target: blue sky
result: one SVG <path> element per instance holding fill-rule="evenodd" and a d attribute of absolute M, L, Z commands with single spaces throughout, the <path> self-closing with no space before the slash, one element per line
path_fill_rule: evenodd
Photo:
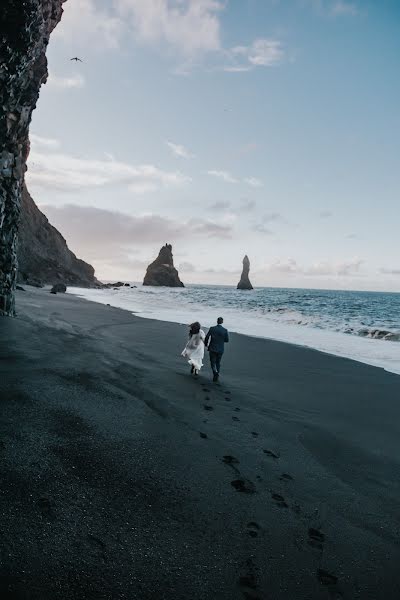
<path fill-rule="evenodd" d="M 99 278 L 139 280 L 163 243 L 173 243 L 175 260 L 184 282 L 236 283 L 244 253 L 250 255 L 252 280 L 255 285 L 400 291 L 399 232 L 400 148 L 400 5 L 397 1 L 339 0 L 107 0 L 67 0 L 62 24 L 53 33 L 48 53 L 50 78 L 43 90 L 32 122 L 32 145 L 27 182 L 34 199 L 80 257 L 94 264 Z M 82 57 L 83 63 L 70 62 L 72 56 Z"/>

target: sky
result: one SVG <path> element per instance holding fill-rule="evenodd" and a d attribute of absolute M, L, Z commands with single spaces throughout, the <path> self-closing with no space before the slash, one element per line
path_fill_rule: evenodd
<path fill-rule="evenodd" d="M 62 22 L 52 34 L 48 50 L 49 76 L 33 116 L 27 185 L 35 201 L 78 256 L 94 265 L 98 279 L 140 281 L 147 267 L 165 242 L 172 243 L 175 263 L 184 283 L 237 284 L 244 254 L 250 256 L 252 285 L 269 286 L 400 291 L 400 2 L 392 0 L 66 0 Z M 77 55 L 83 62 L 69 60 Z"/>

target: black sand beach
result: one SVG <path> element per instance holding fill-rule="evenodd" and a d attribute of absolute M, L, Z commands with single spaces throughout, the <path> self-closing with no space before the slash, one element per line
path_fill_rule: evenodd
<path fill-rule="evenodd" d="M 179 355 L 186 339 L 186 328 L 175 324 L 140 319 L 123 310 L 91 303 L 70 295 L 51 295 L 43 289 L 18 293 L 17 302 L 18 319 L 0 319 L 0 386 L 1 408 L 0 443 L 0 586 L 1 598 L 39 600 L 99 599 L 178 600 L 300 600 L 329 599 L 395 600 L 400 597 L 400 377 L 369 366 L 290 345 L 233 334 L 224 359 L 221 385 L 211 384 L 208 363 L 196 381 Z"/>

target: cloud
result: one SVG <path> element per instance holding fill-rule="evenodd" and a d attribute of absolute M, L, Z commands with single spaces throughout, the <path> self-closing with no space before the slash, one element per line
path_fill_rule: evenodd
<path fill-rule="evenodd" d="M 216 201 L 216 202 L 210 205 L 209 208 L 210 210 L 219 211 L 226 211 L 231 209 L 232 205 L 230 201 Z"/>
<path fill-rule="evenodd" d="M 73 41 L 75 47 L 82 47 L 99 50 L 107 50 L 118 47 L 120 39 L 123 34 L 125 26 L 119 15 L 111 11 L 111 2 L 108 10 L 100 6 L 99 0 L 76 0 L 65 3 L 63 17 L 60 24 L 55 30 L 53 35 L 65 41 L 66 45 L 70 46 L 70 42 Z"/>
<path fill-rule="evenodd" d="M 333 16 L 355 16 L 359 15 L 359 11 L 356 5 L 353 3 L 342 0 L 336 0 L 332 5 L 330 11 Z"/>
<path fill-rule="evenodd" d="M 107 185 L 125 185 L 131 192 L 143 193 L 157 190 L 161 188 L 175 187 L 180 186 L 188 182 L 190 178 L 179 172 L 165 171 L 153 165 L 133 165 L 112 159 L 100 160 L 85 158 L 80 158 L 59 153 L 49 153 L 41 152 L 34 147 L 29 160 L 27 178 L 29 184 L 36 188 L 44 188 L 62 191 L 76 191 L 84 188 L 99 187 Z"/>
<path fill-rule="evenodd" d="M 218 212 L 230 212 L 234 214 L 239 213 L 248 213 L 252 211 L 256 208 L 257 204 L 255 200 L 251 199 L 242 199 L 239 205 L 235 205 L 232 201 L 223 200 L 215 202 L 209 206 L 209 209 Z"/>
<path fill-rule="evenodd" d="M 345 17 L 349 16 L 354 17 L 360 15 L 360 11 L 356 3 L 348 0 L 302 0 L 302 3 L 310 6 L 319 13 L 332 17 Z"/>
<path fill-rule="evenodd" d="M 210 221 L 206 221 L 197 219 L 193 219 L 188 222 L 189 230 L 198 235 L 211 238 L 214 237 L 220 239 L 228 239 L 232 237 L 232 229 L 231 225 L 227 224 L 223 224 L 217 223 Z"/>
<path fill-rule="evenodd" d="M 208 170 L 207 173 L 208 175 L 219 178 L 223 180 L 228 183 L 232 183 L 233 184 L 238 183 L 238 180 L 233 177 L 230 173 L 226 171 L 216 170 Z"/>
<path fill-rule="evenodd" d="M 169 148 L 171 149 L 172 153 L 179 157 L 187 159 L 194 158 L 194 155 L 189 152 L 183 145 L 172 143 L 174 142 L 167 141 L 166 143 Z"/>
<path fill-rule="evenodd" d="M 291 274 L 296 274 L 316 277 L 327 276 L 354 276 L 360 273 L 361 266 L 365 262 L 358 258 L 356 258 L 336 263 L 325 261 L 316 262 L 309 266 L 304 267 L 298 264 L 295 259 L 291 258 L 287 258 L 289 259 L 276 261 L 268 266 L 267 271 Z"/>
<path fill-rule="evenodd" d="M 382 268 L 378 271 L 383 274 L 399 276 L 400 274 L 400 268 Z"/>
<path fill-rule="evenodd" d="M 244 181 L 246 183 L 252 187 L 262 187 L 263 184 L 262 181 L 256 178 L 252 177 L 248 178 L 245 178 Z"/>
<path fill-rule="evenodd" d="M 183 262 L 181 263 L 180 263 L 178 268 L 180 272 L 182 272 L 191 273 L 196 271 L 196 266 L 189 262 Z"/>
<path fill-rule="evenodd" d="M 145 44 L 166 44 L 185 56 L 190 57 L 200 53 L 219 51 L 221 46 L 220 35 L 220 22 L 217 14 L 224 8 L 225 4 L 217 0 L 115 0 L 116 11 L 130 29 L 135 39 Z"/>
<path fill-rule="evenodd" d="M 272 235 L 274 232 L 270 228 L 270 224 L 278 222 L 287 223 L 286 219 L 278 212 L 271 212 L 265 214 L 253 225 L 252 229 L 257 232 L 267 235 Z"/>
<path fill-rule="evenodd" d="M 333 213 L 329 210 L 321 210 L 318 216 L 323 219 L 331 218 L 333 215 Z"/>
<path fill-rule="evenodd" d="M 239 207 L 239 211 L 242 212 L 247 212 L 245 213 L 252 211 L 256 208 L 257 204 L 255 200 L 251 199 L 242 199 L 241 204 Z"/>
<path fill-rule="evenodd" d="M 282 62 L 285 56 L 283 44 L 280 40 L 264 38 L 260 38 L 255 40 L 249 45 L 236 46 L 227 51 L 226 54 L 232 64 L 225 65 L 222 69 L 228 72 L 242 72 L 249 71 L 257 67 L 271 67 L 276 66 Z"/>
<path fill-rule="evenodd" d="M 29 136 L 31 147 L 33 148 L 40 147 L 48 149 L 55 149 L 59 147 L 61 143 L 57 140 L 52 138 L 47 138 L 39 136 L 31 132 Z"/>
<path fill-rule="evenodd" d="M 168 241 L 173 242 L 184 239 L 202 238 L 206 239 L 211 238 L 225 239 L 231 237 L 231 227 L 224 225 L 219 225 L 206 220 L 198 219 L 183 221 L 152 214 L 146 214 L 135 216 L 111 210 L 100 209 L 95 207 L 68 204 L 61 206 L 45 205 L 40 207 L 54 226 L 61 231 L 72 249 L 80 256 L 90 262 L 105 261 L 109 264 L 113 263 L 117 266 L 121 260 L 127 260 L 140 249 L 149 245 L 155 247 Z"/>
<path fill-rule="evenodd" d="M 47 81 L 47 85 L 52 88 L 60 90 L 67 89 L 79 89 L 85 86 L 85 80 L 82 74 L 75 74 L 70 76 L 62 77 L 56 76 L 50 73 L 49 77 Z"/>
<path fill-rule="evenodd" d="M 233 184 L 244 183 L 252 187 L 260 187 L 264 184 L 259 179 L 252 177 L 241 180 L 233 176 L 230 172 L 223 170 L 208 170 L 207 173 L 209 175 L 221 179 L 226 182 Z"/>

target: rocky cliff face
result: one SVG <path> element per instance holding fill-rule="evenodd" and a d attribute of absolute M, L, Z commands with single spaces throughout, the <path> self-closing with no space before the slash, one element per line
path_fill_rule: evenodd
<path fill-rule="evenodd" d="M 250 264 L 250 262 L 248 256 L 246 255 L 243 260 L 243 268 L 241 278 L 237 286 L 237 289 L 242 290 L 252 290 L 253 288 L 249 278 Z"/>
<path fill-rule="evenodd" d="M 149 286 L 183 287 L 185 285 L 180 281 L 178 272 L 174 266 L 173 262 L 172 245 L 167 244 L 162 247 L 156 260 L 148 266 L 144 280 L 142 285 Z"/>
<path fill-rule="evenodd" d="M 0 314 L 14 315 L 14 291 L 17 269 L 17 234 L 20 210 L 22 188 L 26 161 L 29 151 L 28 131 L 33 109 L 36 105 L 41 84 L 45 82 L 47 77 L 47 62 L 45 54 L 50 34 L 61 18 L 63 0 L 1 0 L 0 19 Z"/>
<path fill-rule="evenodd" d="M 49 222 L 45 215 L 38 209 L 24 184 L 22 194 L 21 215 L 19 227 L 17 252 L 18 262 L 18 282 L 33 283 L 39 282 L 53 284 L 60 282 L 70 285 L 76 285 L 84 287 L 91 287 L 99 284 L 94 275 L 94 270 L 92 266 L 79 259 L 70 251 L 64 238 Z"/>

